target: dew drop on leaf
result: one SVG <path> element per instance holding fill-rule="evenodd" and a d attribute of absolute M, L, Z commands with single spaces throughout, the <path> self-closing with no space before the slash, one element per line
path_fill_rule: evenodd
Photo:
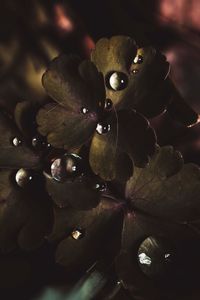
<path fill-rule="evenodd" d="M 105 134 L 109 132 L 111 128 L 111 125 L 110 124 L 102 123 L 98 123 L 96 128 L 97 134 L 98 132 L 101 136 L 101 134 Z"/>
<path fill-rule="evenodd" d="M 45 149 L 43 148 L 49 147 L 47 143 L 45 142 L 43 138 L 39 136 L 36 136 L 32 138 L 32 145 L 35 149 L 40 150 Z"/>
<path fill-rule="evenodd" d="M 79 156 L 75 154 L 67 154 L 55 159 L 51 165 L 51 174 L 54 180 L 55 179 L 57 181 L 62 182 L 69 178 L 73 178 L 77 176 L 81 175 L 82 171 L 82 158 Z"/>
<path fill-rule="evenodd" d="M 89 111 L 86 107 L 82 107 L 81 110 L 82 115 L 83 114 L 87 114 Z"/>
<path fill-rule="evenodd" d="M 117 91 L 122 90 L 126 88 L 128 83 L 128 79 L 127 75 L 121 72 L 115 72 L 117 71 L 110 73 L 107 77 L 106 84 L 107 88 L 111 89 L 115 91 Z"/>
<path fill-rule="evenodd" d="M 133 69 L 132 72 L 133 74 L 137 74 L 139 72 L 138 69 Z"/>
<path fill-rule="evenodd" d="M 84 231 L 80 229 L 76 228 L 78 229 L 74 229 L 71 233 L 71 237 L 76 240 L 78 240 L 84 237 Z"/>
<path fill-rule="evenodd" d="M 134 64 L 141 64 L 143 61 L 143 56 L 139 55 L 137 55 L 134 59 Z"/>
<path fill-rule="evenodd" d="M 100 192 L 102 192 L 106 191 L 107 187 L 106 183 L 104 182 L 100 182 L 100 181 L 96 183 L 94 187 L 95 189 L 96 190 Z"/>
<path fill-rule="evenodd" d="M 28 170 L 22 168 L 18 170 L 15 176 L 15 180 L 18 185 L 18 186 L 23 187 L 25 187 L 33 178 L 31 174 Z"/>
<path fill-rule="evenodd" d="M 12 141 L 13 146 L 17 147 L 21 145 L 22 143 L 22 142 L 18 137 L 14 137 Z"/>
<path fill-rule="evenodd" d="M 111 100 L 110 99 L 106 99 L 105 104 L 105 108 L 106 110 L 110 110 L 112 108 L 113 104 Z"/>
<path fill-rule="evenodd" d="M 158 238 L 150 236 L 151 237 L 146 238 L 141 244 L 138 251 L 138 262 L 141 269 L 143 273 L 149 277 L 153 278 L 156 277 L 165 276 L 169 270 L 170 267 L 172 263 L 172 255 L 173 257 L 172 251 L 173 253 L 172 248 L 167 241 L 160 238 Z"/>

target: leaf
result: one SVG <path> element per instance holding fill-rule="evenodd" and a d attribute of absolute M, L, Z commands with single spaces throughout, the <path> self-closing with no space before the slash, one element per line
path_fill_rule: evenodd
<path fill-rule="evenodd" d="M 75 113 L 68 111 L 63 107 L 56 104 L 48 104 L 40 109 L 37 115 L 38 130 L 41 135 L 46 136 L 49 143 L 56 148 L 64 148 L 69 150 L 73 150 L 78 148 L 90 139 L 96 127 L 97 121 L 97 117 L 89 114 L 85 115 L 79 113 Z"/>
<path fill-rule="evenodd" d="M 129 37 L 125 36 L 114 36 L 110 39 L 104 38 L 102 38 L 97 42 L 94 50 L 92 51 L 91 55 L 91 59 L 97 67 L 104 75 L 109 72 L 115 70 L 120 71 L 118 70 L 123 71 L 127 70 L 127 68 L 132 62 L 136 54 L 137 48 L 137 47 L 134 40 Z M 115 101 L 114 104 L 116 104 Z"/>
<path fill-rule="evenodd" d="M 67 272 L 71 276 L 79 276 L 80 273 L 94 263 L 97 259 L 107 255 L 108 256 L 113 257 L 113 253 L 116 253 L 118 247 L 119 247 L 121 224 L 122 226 L 122 215 L 115 204 L 102 197 L 101 201 L 97 207 L 88 211 L 78 211 L 71 209 L 57 209 L 55 219 L 56 220 L 53 235 L 54 239 L 59 237 L 63 239 L 59 244 L 56 253 L 56 261 L 66 267 Z M 77 229 L 82 230 L 83 234 L 82 238 L 78 239 L 74 239 L 71 235 L 71 232 Z"/>
<path fill-rule="evenodd" d="M 96 112 L 99 107 L 99 102 L 104 101 L 105 95 L 102 76 L 97 70 L 93 63 L 89 61 L 85 61 L 81 62 L 80 58 L 73 56 L 61 55 L 53 60 L 47 70 L 44 74 L 42 79 L 43 85 L 47 92 L 55 101 L 66 109 L 74 112 L 79 113 L 82 107 L 86 107 L 90 112 Z"/>
<path fill-rule="evenodd" d="M 181 154 L 178 152 L 174 151 L 172 147 L 166 147 L 160 148 L 146 168 L 142 169 L 135 168 L 135 172 L 133 176 L 127 184 L 126 192 L 127 196 L 133 203 L 134 207 L 151 215 L 177 222 L 182 222 L 191 221 L 199 218 L 200 212 L 199 196 L 200 194 L 200 170 L 198 166 L 193 164 L 187 164 L 183 165 L 183 160 Z"/>
<path fill-rule="evenodd" d="M 128 203 L 128 209 L 124 214 L 124 220 L 122 234 L 121 249 L 119 254 L 116 259 L 116 266 L 117 272 L 124 285 L 136 299 L 153 299 L 151 300 L 167 299 L 171 295 L 172 299 L 179 299 L 179 295 L 183 292 L 183 284 L 174 286 L 173 283 L 179 279 L 188 282 L 194 282 L 195 273 L 190 275 L 189 270 L 192 264 L 196 265 L 196 261 L 198 254 L 191 250 L 193 246 L 192 241 L 196 241 L 196 246 L 199 246 L 199 219 L 200 211 L 199 196 L 200 187 L 199 183 L 200 177 L 200 170 L 198 166 L 191 164 L 185 164 L 180 153 L 176 151 L 170 146 L 167 146 L 157 149 L 157 151 L 146 167 L 142 169 L 135 167 L 133 175 L 127 183 L 126 190 L 126 200 Z M 174 256 L 175 260 L 170 275 L 164 280 L 161 278 L 154 280 L 145 276 L 141 270 L 138 263 L 138 250 L 141 242 L 150 236 L 168 240 L 173 246 L 175 252 Z M 192 260 L 189 248 L 193 253 L 194 258 Z M 187 272 L 189 276 L 186 277 Z"/>
<path fill-rule="evenodd" d="M 139 166 L 144 166 L 155 151 L 156 137 L 153 129 L 149 125 L 148 121 L 141 115 L 134 111 L 122 110 L 115 114 L 113 113 L 107 120 L 107 122 L 110 126 L 110 130 L 105 134 L 101 134 L 95 133 L 94 137 L 93 137 L 90 149 L 90 164 L 94 173 L 98 175 L 105 180 L 111 180 L 115 179 L 126 180 L 130 177 L 134 165 Z"/>
<path fill-rule="evenodd" d="M 73 180 L 68 180 L 64 182 L 58 182 L 51 177 L 46 177 L 46 187 L 47 191 L 57 206 L 61 208 L 69 206 L 79 210 L 87 210 L 97 206 L 100 200 L 100 196 L 101 194 L 95 187 L 97 180 L 90 178 L 86 176 L 81 176 Z"/>
<path fill-rule="evenodd" d="M 0 112 L 0 168 L 12 168 L 10 169 L 18 168 L 35 168 L 39 167 L 40 163 L 40 159 L 38 155 L 29 149 L 26 144 L 22 135 L 15 125 L 11 118 L 3 112 Z M 16 137 L 20 142 L 18 146 L 14 145 L 13 141 Z"/>
<path fill-rule="evenodd" d="M 29 101 L 23 101 L 17 103 L 15 108 L 14 115 L 15 120 L 16 124 L 19 129 L 23 134 L 25 136 L 28 138 L 33 137 L 36 133 L 36 125 L 35 118 L 37 109 L 38 111 L 38 106 L 36 103 Z"/>
<path fill-rule="evenodd" d="M 15 172 L 6 170 L 0 172 L 0 200 L 1 198 L 0 207 L 0 247 L 2 251 L 10 251 L 18 246 L 23 249 L 30 250 L 39 247 L 44 241 L 45 236 L 51 228 L 52 222 L 52 215 L 51 202 L 38 182 L 32 183 L 28 183 L 23 188 L 18 186 L 14 181 Z"/>
<path fill-rule="evenodd" d="M 169 72 L 169 65 L 166 61 L 164 56 L 162 55 L 152 47 L 137 48 L 133 41 L 129 37 L 121 36 L 111 37 L 111 40 L 102 39 L 97 42 L 95 49 L 92 53 L 91 58 L 96 65 L 99 71 L 103 73 L 105 82 L 109 81 L 109 75 L 113 72 L 120 72 L 124 74 L 127 79 L 128 83 L 123 89 L 117 91 L 112 89 L 106 84 L 106 97 L 112 100 L 117 109 L 126 108 L 124 109 L 130 108 L 134 109 L 148 117 L 153 117 L 164 111 L 170 99 L 170 87 L 168 81 L 165 80 Z M 139 56 L 143 57 L 141 61 L 137 63 L 133 60 Z"/>

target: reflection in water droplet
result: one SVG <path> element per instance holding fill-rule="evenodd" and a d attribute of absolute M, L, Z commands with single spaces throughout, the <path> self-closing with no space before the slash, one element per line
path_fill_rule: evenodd
<path fill-rule="evenodd" d="M 100 134 L 104 134 L 108 133 L 111 129 L 111 125 L 109 124 L 98 123 L 96 129 L 96 131 Z"/>
<path fill-rule="evenodd" d="M 33 178 L 29 171 L 22 168 L 18 170 L 15 176 L 16 183 L 21 187 L 23 187 L 29 182 L 33 179 Z"/>
<path fill-rule="evenodd" d="M 112 73 L 107 75 L 106 82 L 106 84 L 107 88 L 111 89 L 115 91 L 117 91 L 125 89 L 128 83 L 128 78 L 126 74 L 121 72 L 112 72 Z"/>
<path fill-rule="evenodd" d="M 142 264 L 144 264 L 148 266 L 149 265 L 151 265 L 152 261 L 151 263 L 151 258 L 146 255 L 146 253 L 141 253 L 137 256 L 139 257 L 139 262 Z"/>
<path fill-rule="evenodd" d="M 134 59 L 134 64 L 141 64 L 143 61 L 143 56 L 139 55 L 137 55 Z"/>
<path fill-rule="evenodd" d="M 14 137 L 12 141 L 13 146 L 17 147 L 21 145 L 22 143 L 22 142 L 18 137 Z"/>
<path fill-rule="evenodd" d="M 84 233 L 83 230 L 79 229 L 76 229 L 72 231 L 71 235 L 73 239 L 78 240 L 84 237 Z"/>
<path fill-rule="evenodd" d="M 86 107 L 82 107 L 81 110 L 82 115 L 83 114 L 87 114 L 89 111 Z"/>
<path fill-rule="evenodd" d="M 111 100 L 110 99 L 106 99 L 105 104 L 105 108 L 106 110 L 110 110 L 112 108 L 113 104 Z"/>
<path fill-rule="evenodd" d="M 73 178 L 80 175 L 82 172 L 82 158 L 79 156 L 75 154 L 66 154 L 54 160 L 51 166 L 51 174 L 53 178 L 57 181 L 61 182 L 67 179 L 68 178 Z"/>

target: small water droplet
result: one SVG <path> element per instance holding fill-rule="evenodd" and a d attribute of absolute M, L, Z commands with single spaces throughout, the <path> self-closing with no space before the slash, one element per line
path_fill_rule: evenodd
<path fill-rule="evenodd" d="M 107 186 L 105 182 L 97 182 L 95 185 L 95 189 L 100 192 L 104 192 L 107 188 Z"/>
<path fill-rule="evenodd" d="M 136 74 L 140 71 L 137 69 L 133 69 L 132 72 L 134 74 Z"/>
<path fill-rule="evenodd" d="M 106 110 L 110 110 L 112 108 L 113 104 L 111 100 L 110 99 L 106 99 L 105 104 L 105 108 Z"/>
<path fill-rule="evenodd" d="M 12 141 L 13 146 L 17 147 L 21 145 L 22 143 L 22 142 L 18 137 L 14 137 Z"/>
<path fill-rule="evenodd" d="M 134 64 L 141 64 L 143 61 L 143 56 L 141 55 L 137 55 L 134 59 Z"/>
<path fill-rule="evenodd" d="M 33 178 L 29 171 L 25 169 L 22 168 L 18 170 L 15 176 L 16 183 L 21 187 L 23 187 L 30 182 Z"/>
<path fill-rule="evenodd" d="M 105 134 L 109 132 L 111 129 L 111 125 L 109 124 L 98 123 L 96 129 L 97 132 L 101 135 L 101 134 Z"/>
<path fill-rule="evenodd" d="M 116 71 L 107 75 L 106 82 L 106 86 L 110 89 L 117 91 L 125 89 L 128 83 L 128 78 L 126 74 L 121 72 L 116 72 Z"/>
<path fill-rule="evenodd" d="M 80 175 L 82 172 L 82 158 L 79 156 L 75 154 L 66 154 L 56 159 L 55 159 L 51 165 L 51 174 L 53 178 L 57 181 L 61 182 L 67 179 L 68 178 L 73 178 Z"/>
<path fill-rule="evenodd" d="M 71 235 L 73 239 L 78 240 L 84 237 L 84 231 L 80 229 L 74 229 L 71 233 Z"/>
<path fill-rule="evenodd" d="M 41 150 L 47 147 L 48 147 L 48 145 L 45 141 L 41 136 L 36 136 L 32 138 L 32 146 L 38 150 Z"/>
<path fill-rule="evenodd" d="M 81 110 L 82 115 L 83 114 L 87 114 L 89 111 L 86 107 L 82 107 Z"/>

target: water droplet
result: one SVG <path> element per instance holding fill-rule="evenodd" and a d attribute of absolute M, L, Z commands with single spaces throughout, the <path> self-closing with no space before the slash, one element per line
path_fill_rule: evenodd
<path fill-rule="evenodd" d="M 134 59 L 134 64 L 141 64 L 143 61 L 143 56 L 141 55 L 137 55 Z"/>
<path fill-rule="evenodd" d="M 78 240 L 84 237 L 84 231 L 80 229 L 74 229 L 71 233 L 71 235 L 73 239 Z"/>
<path fill-rule="evenodd" d="M 22 142 L 18 137 L 14 137 L 12 141 L 13 146 L 17 147 L 21 145 L 22 143 Z"/>
<path fill-rule="evenodd" d="M 81 110 L 82 115 L 83 114 L 87 114 L 89 111 L 86 107 L 82 107 Z"/>
<path fill-rule="evenodd" d="M 111 129 L 111 125 L 110 124 L 106 124 L 98 123 L 96 129 L 96 131 L 100 134 L 104 134 L 108 133 Z"/>
<path fill-rule="evenodd" d="M 25 169 L 22 168 L 18 170 L 15 176 L 16 183 L 21 187 L 23 187 L 30 182 L 33 178 L 29 171 Z"/>
<path fill-rule="evenodd" d="M 128 79 L 127 75 L 121 72 L 112 72 L 110 75 L 109 73 L 106 79 L 106 86 L 110 89 L 117 91 L 125 89 L 128 83 Z"/>
<path fill-rule="evenodd" d="M 50 146 L 47 146 L 51 144 L 47 144 L 45 140 L 44 141 L 43 137 L 39 136 L 36 136 L 32 138 L 32 145 L 35 149 L 40 150 L 44 149 L 45 148 L 49 147 Z"/>
<path fill-rule="evenodd" d="M 79 156 L 75 154 L 67 154 L 55 159 L 52 164 L 51 167 L 51 174 L 53 178 L 57 181 L 61 182 L 67 179 L 68 178 L 73 178 L 80 175 L 82 172 L 82 158 Z"/>
<path fill-rule="evenodd" d="M 112 108 L 113 104 L 111 100 L 110 99 L 106 99 L 105 104 L 105 106 L 104 106 L 106 110 L 110 110 Z"/>
<path fill-rule="evenodd" d="M 160 238 L 151 237 L 147 237 L 141 244 L 138 251 L 138 259 L 139 265 L 144 274 L 150 277 L 158 277 L 162 276 L 167 275 L 168 272 L 171 265 L 172 259 L 172 248 L 167 241 Z"/>
<path fill-rule="evenodd" d="M 97 182 L 95 185 L 95 189 L 100 192 L 104 192 L 106 190 L 107 186 L 105 182 Z"/>
<path fill-rule="evenodd" d="M 133 69 L 132 72 L 134 74 L 136 74 L 140 71 L 137 69 Z"/>

